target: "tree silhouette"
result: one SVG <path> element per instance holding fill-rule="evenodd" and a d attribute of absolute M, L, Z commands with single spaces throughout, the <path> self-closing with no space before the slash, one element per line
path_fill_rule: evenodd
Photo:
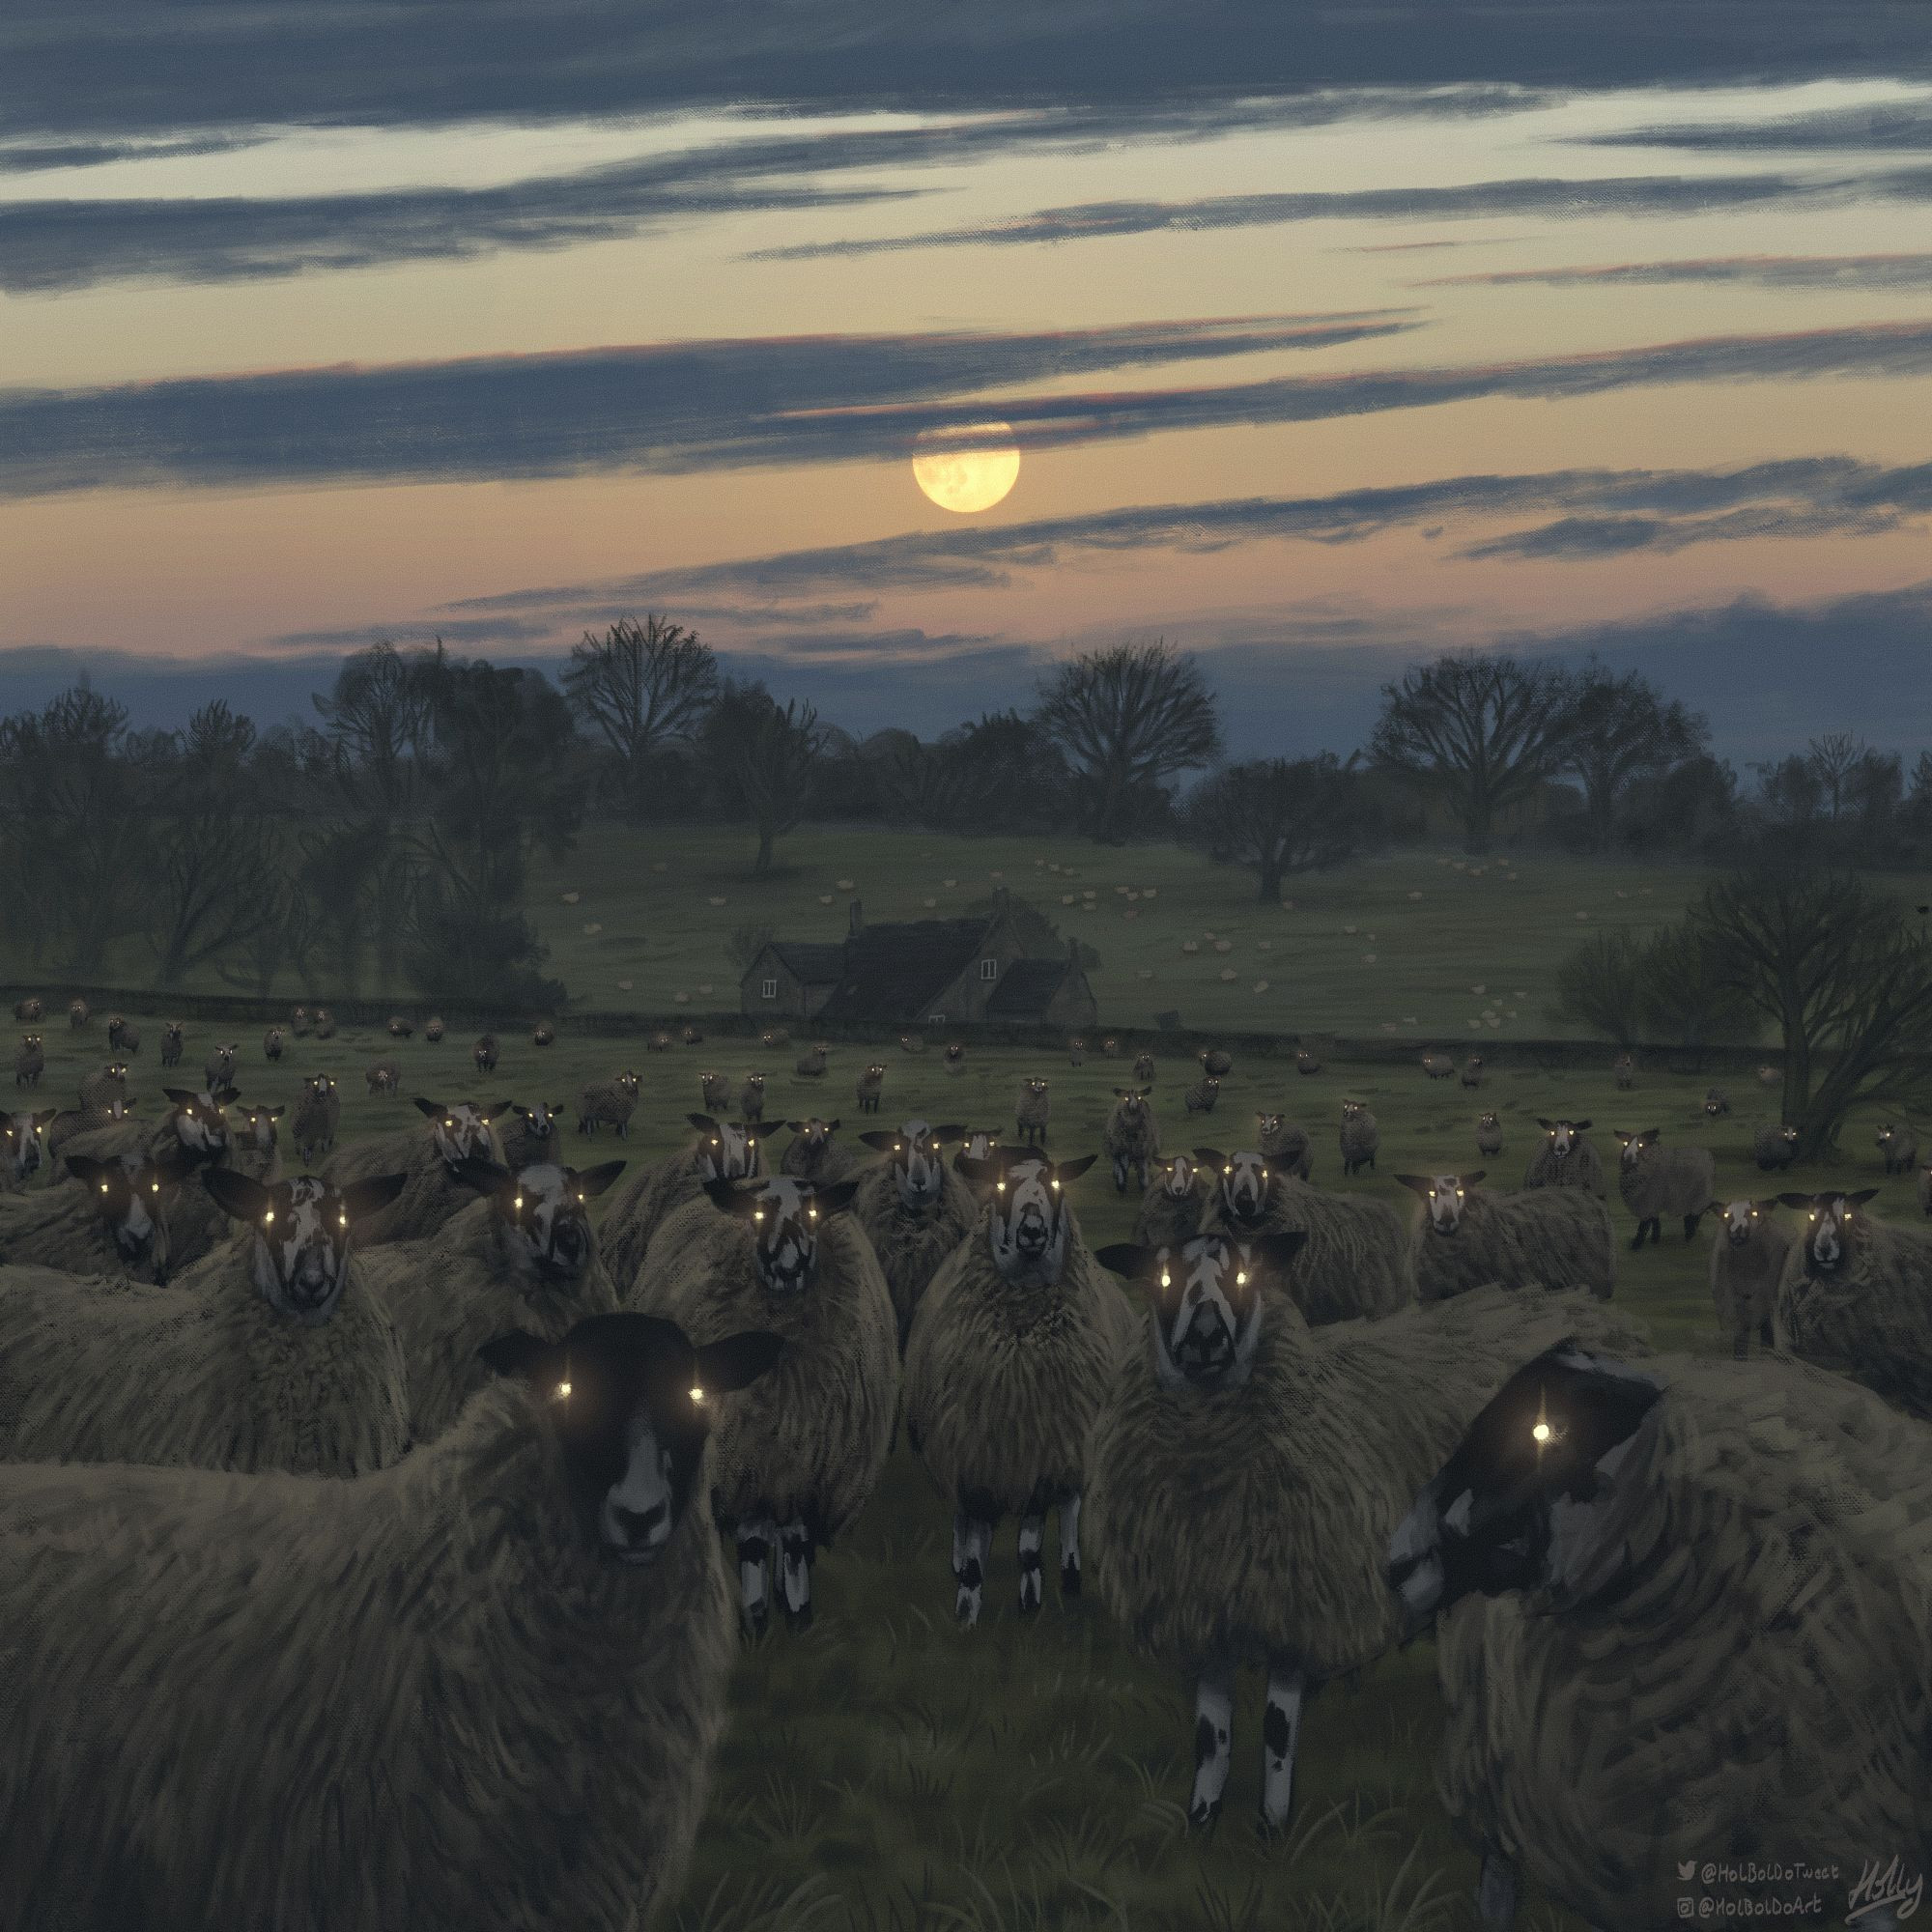
<path fill-rule="evenodd" d="M 1234 765 L 1205 780 L 1190 799 L 1185 823 L 1188 838 L 1217 858 L 1230 859 L 1257 870 L 1261 902 L 1279 904 L 1282 880 L 1291 873 L 1332 867 L 1354 855 L 1366 834 L 1368 819 L 1352 759 L 1344 764 L 1329 753 L 1313 758 L 1255 760 Z"/>
<path fill-rule="evenodd" d="M 642 793 L 645 770 L 654 753 L 692 735 L 716 698 L 719 679 L 714 653 L 693 633 L 664 617 L 648 613 L 641 624 L 629 617 L 614 622 L 601 639 L 588 632 L 574 649 L 561 680 L 569 695 L 595 725 L 618 762 L 622 797 L 634 808 Z"/>
<path fill-rule="evenodd" d="M 759 876 L 769 871 L 777 839 L 804 818 L 813 775 L 824 749 L 826 735 L 813 707 L 791 700 L 781 707 L 762 685 L 727 681 L 704 726 L 704 742 L 714 757 L 725 788 L 753 821 L 759 838 L 753 871 Z"/>
<path fill-rule="evenodd" d="M 1635 671 L 1618 677 L 1593 659 L 1584 668 L 1573 687 L 1570 724 L 1555 769 L 1575 776 L 1582 786 L 1593 846 L 1600 851 L 1609 846 L 1620 807 L 1633 781 L 1662 773 L 1707 750 L 1710 734 L 1707 721 L 1675 700 L 1666 701 L 1654 686 Z"/>

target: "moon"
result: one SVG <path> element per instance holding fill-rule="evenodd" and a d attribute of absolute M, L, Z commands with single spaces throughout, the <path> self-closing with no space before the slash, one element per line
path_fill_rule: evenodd
<path fill-rule="evenodd" d="M 1015 484 L 1021 464 L 1010 424 L 993 422 L 928 432 L 920 438 L 920 453 L 913 457 L 913 472 L 920 490 L 935 504 L 953 513 L 967 514 L 986 510 L 1004 499 Z"/>

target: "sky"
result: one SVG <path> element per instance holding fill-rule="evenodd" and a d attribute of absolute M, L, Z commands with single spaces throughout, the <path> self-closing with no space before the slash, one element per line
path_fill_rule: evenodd
<path fill-rule="evenodd" d="M 269 723 L 303 713 L 341 654 L 381 637 L 553 667 L 586 630 L 651 610 L 690 624 L 742 673 L 858 732 L 899 723 L 927 733 L 1030 697 L 1055 661 L 1095 646 L 1163 638 L 1201 653 L 1239 755 L 1353 748 L 1386 681 L 1444 650 L 1486 648 L 1634 667 L 1709 714 L 1719 751 L 1746 762 L 1838 728 L 1911 753 L 1932 739 L 1932 40 L 1912 5 L 1495 0 L 1484 8 L 1143 0 L 907 9 L 873 0 L 724 0 L 704 10 L 605 0 L 495 0 L 459 14 L 408 0 L 341 7 L 15 3 L 0 27 L 0 710 L 41 701 L 80 670 L 161 724 L 220 695 Z M 985 420 L 1011 425 L 1019 480 L 994 508 L 961 516 L 925 499 L 911 469 L 923 435 Z"/>

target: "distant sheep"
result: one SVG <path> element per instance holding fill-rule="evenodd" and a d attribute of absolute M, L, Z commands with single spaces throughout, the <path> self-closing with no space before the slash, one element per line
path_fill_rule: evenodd
<path fill-rule="evenodd" d="M 1067 1044 L 1069 1065 L 1078 1069 L 1083 1064 L 1087 1042 L 1084 1037 L 1076 1036 L 1070 1037 Z"/>
<path fill-rule="evenodd" d="M 1478 1089 L 1484 1085 L 1485 1079 L 1483 1055 L 1471 1054 L 1465 1059 L 1460 1077 L 1460 1085 L 1466 1090 Z"/>
<path fill-rule="evenodd" d="M 1647 1231 L 1653 1246 L 1660 1240 L 1662 1216 L 1682 1220 L 1686 1241 L 1693 1238 L 1700 1219 L 1711 1203 L 1715 1187 L 1715 1160 L 1707 1149 L 1692 1147 L 1665 1149 L 1659 1146 L 1659 1128 L 1633 1133 L 1612 1129 L 1620 1143 L 1619 1190 L 1624 1203 L 1638 1224 L 1631 1248 L 1641 1248 Z"/>
<path fill-rule="evenodd" d="M 1426 1051 L 1421 1057 L 1421 1065 L 1426 1076 L 1432 1080 L 1455 1077 L 1456 1069 L 1455 1061 L 1449 1056 Z"/>
<path fill-rule="evenodd" d="M 336 1022 L 331 1009 L 326 1007 L 318 1007 L 315 1011 L 313 1032 L 315 1039 L 326 1040 L 333 1037 L 336 1031 Z"/>
<path fill-rule="evenodd" d="M 1908 1172 L 1918 1164 L 1918 1151 L 1915 1134 L 1909 1125 L 1897 1125 L 1887 1122 L 1876 1130 L 1876 1142 L 1881 1153 L 1885 1174 L 1889 1177 Z"/>
<path fill-rule="evenodd" d="M 406 1039 L 412 1037 L 414 1030 L 414 1022 L 404 1015 L 396 1014 L 389 1017 L 386 1024 L 386 1030 L 390 1037 L 398 1039 Z"/>
<path fill-rule="evenodd" d="M 1104 1058 L 1118 1058 L 1122 1052 L 1118 1037 L 1109 1035 L 1102 1038 L 1099 1050 Z"/>
<path fill-rule="evenodd" d="M 265 1059 L 271 1063 L 278 1062 L 282 1059 L 284 1050 L 284 1032 L 279 1026 L 271 1026 L 265 1033 L 263 1046 Z"/>
<path fill-rule="evenodd" d="M 791 1036 L 788 1030 L 781 1026 L 766 1029 L 761 1036 L 761 1043 L 767 1051 L 776 1051 L 791 1043 Z"/>
<path fill-rule="evenodd" d="M 1757 1077 L 1761 1085 L 1767 1087 L 1781 1086 L 1783 1077 L 1780 1069 L 1773 1065 L 1761 1065 L 1757 1070 Z"/>
<path fill-rule="evenodd" d="M 14 1078 L 16 1087 L 37 1088 L 43 1073 L 45 1063 L 43 1039 L 39 1034 L 30 1032 L 21 1034 L 20 1043 L 15 1056 Z"/>
<path fill-rule="evenodd" d="M 1211 1114 L 1219 1101 L 1220 1080 L 1215 1076 L 1204 1074 L 1183 1092 L 1184 1112 L 1190 1117 L 1199 1114 Z"/>
<path fill-rule="evenodd" d="M 1322 1065 L 1318 1056 L 1306 1049 L 1298 1049 L 1295 1058 L 1295 1069 L 1298 1075 L 1309 1076 L 1319 1074 L 1322 1069 Z"/>
<path fill-rule="evenodd" d="M 1703 1110 L 1708 1118 L 1717 1118 L 1730 1115 L 1731 1109 L 1727 1096 L 1721 1090 L 1714 1087 L 1708 1089 L 1703 1104 Z"/>
<path fill-rule="evenodd" d="M 1789 1167 L 1795 1161 L 1799 1133 L 1794 1126 L 1765 1123 L 1756 1130 L 1753 1141 L 1753 1153 L 1756 1165 L 1761 1171 L 1770 1172 Z"/>
<path fill-rule="evenodd" d="M 160 1064 L 165 1069 L 178 1066 L 183 1057 L 185 1042 L 185 1030 L 181 1022 L 169 1021 L 162 1028 L 160 1055 Z"/>
<path fill-rule="evenodd" d="M 305 1006 L 298 1005 L 294 1008 L 291 1018 L 291 1031 L 296 1037 L 306 1037 L 310 1035 L 312 1022 L 309 1010 Z"/>
<path fill-rule="evenodd" d="M 1612 1068 L 1614 1084 L 1618 1092 L 1632 1091 L 1635 1084 L 1635 1068 L 1634 1059 L 1627 1050 L 1617 1056 Z"/>
<path fill-rule="evenodd" d="M 546 1021 L 536 1023 L 532 1033 L 532 1044 L 539 1048 L 548 1048 L 554 1043 L 555 1034 L 554 1026 Z"/>
<path fill-rule="evenodd" d="M 1204 1049 L 1198 1058 L 1205 1073 L 1217 1079 L 1224 1077 L 1233 1070 L 1233 1059 L 1225 1050 L 1218 1048 Z"/>
<path fill-rule="evenodd" d="M 1155 1082 L 1155 1061 L 1151 1052 L 1142 1051 L 1136 1055 L 1133 1065 L 1133 1078 L 1138 1085 L 1150 1089 Z"/>
<path fill-rule="evenodd" d="M 705 1110 L 717 1114 L 727 1114 L 731 1112 L 735 1094 L 729 1077 L 713 1069 L 700 1073 L 700 1103 Z"/>
<path fill-rule="evenodd" d="M 105 1033 L 110 1050 L 120 1051 L 128 1023 L 125 1017 L 117 1011 L 109 1014 L 105 1022 Z M 35 1002 L 34 1019 L 40 1018 L 39 1003 Z"/>
<path fill-rule="evenodd" d="M 495 1036 L 487 1033 L 478 1037 L 472 1047 L 472 1059 L 477 1071 L 481 1073 L 489 1073 L 495 1070 L 498 1063 L 499 1051 L 498 1041 Z"/>
<path fill-rule="evenodd" d="M 427 1042 L 433 1044 L 440 1043 L 445 1037 L 446 1029 L 443 1020 L 439 1016 L 433 1016 L 425 1023 L 424 1036 Z"/>
<path fill-rule="evenodd" d="M 764 1075 L 758 1071 L 745 1074 L 739 1093 L 739 1115 L 749 1124 L 762 1124 L 765 1083 Z"/>
<path fill-rule="evenodd" d="M 502 1120 L 497 1135 L 500 1145 L 495 1155 L 512 1170 L 555 1161 L 559 1123 L 563 1116 L 563 1101 L 553 1103 L 535 1100 L 526 1104 L 513 1101 L 501 1102 L 492 1118 Z"/>
<path fill-rule="evenodd" d="M 1481 1187 L 1483 1169 L 1463 1175 L 1397 1175 L 1396 1179 L 1421 1196 L 1421 1210 L 1412 1223 L 1411 1258 L 1418 1299 L 1438 1302 L 1491 1284 L 1514 1291 L 1531 1287 L 1586 1290 L 1600 1300 L 1612 1297 L 1615 1278 L 1615 1235 L 1606 1207 L 1581 1189 L 1548 1188 L 1500 1194 Z"/>
<path fill-rule="evenodd" d="M 1050 1116 L 1050 1104 L 1047 1078 L 1034 1075 L 1022 1083 L 1015 1112 L 1016 1132 L 1022 1146 L 1044 1147 Z"/>
<path fill-rule="evenodd" d="M 594 1136 L 600 1126 L 611 1125 L 622 1137 L 628 1138 L 628 1124 L 637 1107 L 640 1091 L 640 1079 L 634 1071 L 624 1070 L 609 1080 L 588 1085 L 581 1093 L 578 1109 L 578 1130 L 582 1135 Z"/>
<path fill-rule="evenodd" d="M 44 1012 L 43 1001 L 38 996 L 28 996 L 14 1004 L 14 1015 L 16 1020 L 36 1024 L 43 1019 Z"/>
<path fill-rule="evenodd" d="M 1151 1168 L 1159 1158 L 1159 1134 L 1146 1089 L 1116 1088 L 1116 1099 L 1103 1128 L 1103 1149 L 1110 1161 L 1116 1191 L 1124 1194 L 1131 1177 L 1140 1192 L 1148 1189 Z"/>
<path fill-rule="evenodd" d="M 949 1076 L 959 1077 L 966 1071 L 966 1046 L 964 1042 L 956 1040 L 948 1043 L 944 1049 L 943 1060 L 944 1070 Z"/>
<path fill-rule="evenodd" d="M 1743 1198 L 1726 1203 L 1713 1202 L 1710 1210 L 1719 1216 L 1710 1257 L 1709 1280 L 1719 1334 L 1732 1337 L 1734 1356 L 1746 1358 L 1753 1332 L 1766 1350 L 1774 1345 L 1774 1319 L 1777 1288 L 1787 1255 L 1798 1235 L 1794 1227 L 1776 1216 L 1776 1198 L 1756 1201 Z"/>
<path fill-rule="evenodd" d="M 809 1049 L 795 1060 L 795 1076 L 803 1078 L 820 1078 L 826 1074 L 829 1048 L 823 1043 L 819 1043 Z"/>
<path fill-rule="evenodd" d="M 292 1137 L 298 1158 L 307 1166 L 333 1149 L 339 1128 L 341 1102 L 333 1077 L 326 1073 L 305 1076 L 298 1095 L 291 1126 Z"/>
<path fill-rule="evenodd" d="M 1504 1140 L 1503 1131 L 1499 1116 L 1492 1110 L 1480 1116 L 1476 1123 L 1476 1141 L 1479 1153 L 1489 1157 L 1498 1155 L 1503 1151 Z"/>
<path fill-rule="evenodd" d="M 1594 1146 L 1582 1137 L 1592 1123 L 1589 1120 L 1573 1121 L 1538 1118 L 1538 1122 L 1546 1134 L 1524 1172 L 1523 1188 L 1549 1186 L 1576 1186 L 1584 1188 L 1602 1200 L 1607 1192 L 1601 1159 Z"/>
<path fill-rule="evenodd" d="M 87 1001 L 77 996 L 70 1001 L 69 1011 L 71 1030 L 77 1031 L 85 1029 L 91 1022 L 91 1012 Z"/>
<path fill-rule="evenodd" d="M 213 1047 L 204 1068 L 206 1086 L 211 1092 L 219 1087 L 234 1084 L 237 1059 L 241 1050 L 238 1041 Z"/>
<path fill-rule="evenodd" d="M 1291 1175 L 1304 1180 L 1311 1178 L 1313 1164 L 1312 1141 L 1305 1129 L 1289 1122 L 1280 1111 L 1263 1110 L 1257 1113 L 1257 1149 L 1273 1171 Z"/>
<path fill-rule="evenodd" d="M 1378 1118 L 1362 1103 L 1345 1098 L 1341 1103 L 1342 1117 L 1339 1131 L 1339 1143 L 1345 1176 L 1352 1177 L 1364 1168 L 1374 1169 L 1380 1143 Z"/>
<path fill-rule="evenodd" d="M 923 1037 L 909 1033 L 901 1033 L 897 1039 L 900 1050 L 910 1055 L 923 1054 L 926 1049 L 926 1042 Z"/>
<path fill-rule="evenodd" d="M 369 1097 L 374 1097 L 380 1094 L 393 1094 L 399 1091 L 401 1075 L 400 1063 L 390 1056 L 373 1061 L 365 1069 L 365 1082 Z"/>
<path fill-rule="evenodd" d="M 880 1110 L 886 1067 L 883 1063 L 874 1062 L 863 1068 L 858 1077 L 856 1085 L 857 1103 L 861 1114 L 876 1113 Z"/>
<path fill-rule="evenodd" d="M 687 1024 L 682 1030 L 682 1041 L 687 1047 L 702 1043 L 704 1037 L 700 1029 L 694 1024 Z"/>
<path fill-rule="evenodd" d="M 646 1051 L 650 1053 L 664 1053 L 671 1050 L 673 1043 L 671 1037 L 668 1032 L 660 1030 L 651 1034 L 646 1040 Z"/>

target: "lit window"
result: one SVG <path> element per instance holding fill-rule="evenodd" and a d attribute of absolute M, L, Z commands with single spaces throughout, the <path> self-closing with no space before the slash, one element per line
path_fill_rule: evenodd
<path fill-rule="evenodd" d="M 996 958 L 989 957 L 980 960 L 980 977 L 981 980 L 989 981 L 997 979 L 998 969 L 998 962 Z"/>
<path fill-rule="evenodd" d="M 761 991 L 761 997 L 767 1000 L 776 999 L 778 992 L 778 982 L 776 978 L 768 978 L 762 980 Z"/>

